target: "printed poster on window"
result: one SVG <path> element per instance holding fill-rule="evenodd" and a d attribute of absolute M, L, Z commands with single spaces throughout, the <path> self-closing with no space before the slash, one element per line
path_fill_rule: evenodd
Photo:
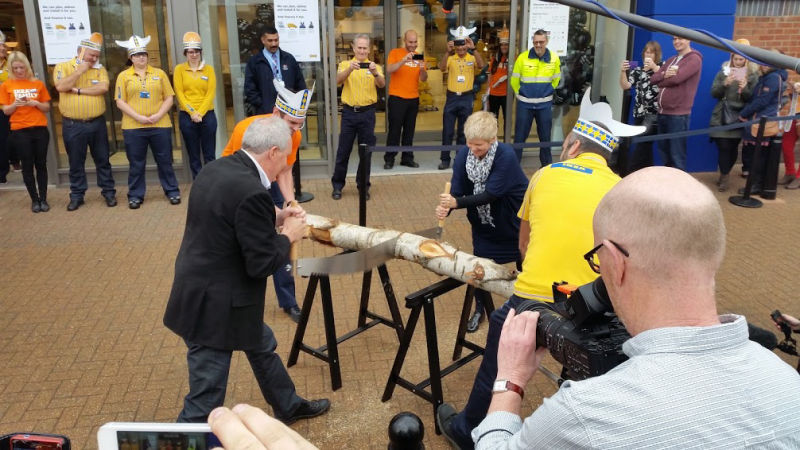
<path fill-rule="evenodd" d="M 549 32 L 549 38 L 548 49 L 554 52 L 560 57 L 566 56 L 569 24 L 569 7 L 564 5 L 537 0 L 530 0 L 529 7 L 529 25 L 528 38 L 524 48 L 532 48 L 532 39 L 535 31 L 542 29 Z"/>
<path fill-rule="evenodd" d="M 69 60 L 76 55 L 76 51 L 80 41 L 91 34 L 87 0 L 39 0 L 40 25 L 42 29 L 47 64 L 52 65 Z"/>
<path fill-rule="evenodd" d="M 321 46 L 320 42 L 319 19 L 318 0 L 275 0 L 274 4 L 275 16 L 275 26 L 279 33 L 281 50 L 289 52 L 300 62 L 320 61 Z"/>

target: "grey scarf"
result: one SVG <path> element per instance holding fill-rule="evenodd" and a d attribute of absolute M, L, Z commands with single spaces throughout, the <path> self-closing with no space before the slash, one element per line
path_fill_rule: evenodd
<path fill-rule="evenodd" d="M 476 158 L 471 151 L 468 153 L 466 161 L 466 170 L 468 178 L 473 184 L 473 194 L 477 195 L 483 193 L 486 187 L 486 181 L 491 170 L 498 145 L 496 139 L 492 144 L 487 154 L 481 159 Z M 491 214 L 490 204 L 477 206 L 477 211 L 482 224 L 487 224 L 495 228 Z"/>

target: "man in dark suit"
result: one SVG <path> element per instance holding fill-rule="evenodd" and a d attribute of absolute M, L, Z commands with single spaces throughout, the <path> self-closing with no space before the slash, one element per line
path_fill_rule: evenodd
<path fill-rule="evenodd" d="M 260 38 L 264 48 L 248 60 L 245 70 L 245 77 L 244 92 L 245 102 L 251 106 L 251 112 L 247 115 L 267 114 L 272 112 L 277 96 L 277 92 L 273 84 L 273 78 L 283 82 L 285 87 L 293 92 L 297 92 L 306 89 L 306 83 L 299 65 L 293 55 L 281 50 L 279 46 L 279 36 L 277 30 L 271 26 L 266 26 L 263 30 Z"/>
<path fill-rule="evenodd" d="M 163 323 L 184 340 L 188 348 L 189 390 L 177 422 L 205 422 L 209 413 L 224 402 L 232 351 L 241 350 L 245 352 L 265 399 L 272 407 L 276 417 L 286 423 L 319 415 L 328 410 L 330 403 L 327 399 L 308 401 L 298 396 L 293 383 L 276 350 L 277 343 L 272 331 L 263 321 L 266 281 L 287 260 L 290 244 L 302 238 L 305 228 L 305 216 L 302 208 L 292 207 L 277 211 L 268 190 L 270 183 L 286 166 L 291 149 L 290 128 L 278 116 L 254 121 L 244 134 L 241 151 L 208 164 L 195 180 L 189 202 L 184 238 L 176 260 L 174 281 Z"/>

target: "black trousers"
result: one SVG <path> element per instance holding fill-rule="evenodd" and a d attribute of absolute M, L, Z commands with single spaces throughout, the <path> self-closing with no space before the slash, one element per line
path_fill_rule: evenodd
<path fill-rule="evenodd" d="M 178 417 L 177 422 L 190 423 L 200 423 L 207 422 L 208 415 L 214 408 L 224 405 L 232 351 L 216 349 L 187 342 L 187 358 L 189 373 L 189 391 L 184 400 L 184 407 Z M 292 415 L 303 400 L 296 394 L 294 384 L 280 358 L 275 352 L 277 342 L 271 329 L 264 323 L 262 337 L 257 350 L 245 351 L 263 396 L 273 409 L 276 418 L 284 419 Z"/>
<path fill-rule="evenodd" d="M 85 169 L 85 164 L 88 147 L 95 165 L 97 184 L 101 189 L 103 196 L 107 198 L 114 197 L 116 193 L 112 170 L 109 160 L 109 145 L 105 117 L 100 116 L 88 122 L 75 121 L 65 117 L 63 121 L 62 135 L 69 162 L 70 199 L 83 199 L 88 188 L 88 184 Z"/>
<path fill-rule="evenodd" d="M 503 118 L 506 118 L 506 96 L 499 96 L 489 95 L 488 100 L 489 112 L 493 113 L 498 120 L 500 119 L 499 113 L 502 108 Z"/>
<path fill-rule="evenodd" d="M 732 168 L 736 162 L 738 157 L 738 148 L 741 138 L 712 138 L 718 148 L 718 165 L 720 174 L 726 175 L 729 174 Z"/>
<path fill-rule="evenodd" d="M 630 159 L 627 165 L 627 173 L 631 173 L 643 168 L 653 166 L 653 141 L 636 144 L 632 149 Z M 641 136 L 653 135 L 657 133 L 657 115 L 647 115 L 644 117 L 634 119 L 634 125 L 643 125 L 648 128 Z"/>
<path fill-rule="evenodd" d="M 334 170 L 331 180 L 333 189 L 341 190 L 345 184 L 349 159 L 353 149 L 353 145 L 357 136 L 359 144 L 364 144 L 374 147 L 376 140 L 374 132 L 375 124 L 375 107 L 357 112 L 345 106 L 342 110 L 340 132 Z M 370 172 L 371 153 L 366 153 L 366 179 L 369 180 Z M 360 191 L 361 176 L 361 166 L 359 165 L 356 178 L 357 186 Z"/>
<path fill-rule="evenodd" d="M 19 157 L 22 165 L 22 175 L 24 183 L 32 200 L 35 201 L 46 200 L 48 179 L 46 161 L 48 144 L 50 137 L 47 127 L 39 126 L 12 131 L 8 140 L 9 145 Z M 34 178 L 34 168 L 37 173 Z"/>
<path fill-rule="evenodd" d="M 407 99 L 396 96 L 388 96 L 388 115 L 387 146 L 412 146 L 414 137 L 416 120 L 419 108 L 419 98 Z M 413 151 L 403 151 L 401 158 L 401 162 L 413 162 L 414 156 Z M 397 152 L 386 152 L 384 155 L 384 161 L 394 163 Z"/>

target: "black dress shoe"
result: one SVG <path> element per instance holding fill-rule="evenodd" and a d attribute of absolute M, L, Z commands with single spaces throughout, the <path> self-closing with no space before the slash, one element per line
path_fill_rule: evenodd
<path fill-rule="evenodd" d="M 280 420 L 287 425 L 290 425 L 300 419 L 303 419 L 315 417 L 325 413 L 330 408 L 330 401 L 327 399 L 319 399 L 317 400 L 304 400 L 291 416 Z"/>
<path fill-rule="evenodd" d="M 41 212 L 41 206 L 39 201 L 37 200 L 33 200 L 32 203 L 31 209 L 33 213 L 37 213 Z"/>
<path fill-rule="evenodd" d="M 393 168 L 394 164 L 394 162 L 392 162 L 386 161 L 383 167 L 385 170 L 389 170 Z"/>
<path fill-rule="evenodd" d="M 452 430 L 451 427 L 452 420 L 456 417 L 457 413 L 452 405 L 443 402 L 436 410 L 436 421 L 442 434 L 454 449 L 458 449 L 462 448 Z"/>
<path fill-rule="evenodd" d="M 401 161 L 399 165 L 404 166 L 412 168 L 418 168 L 419 166 L 419 164 L 417 162 L 413 161 Z"/>
<path fill-rule="evenodd" d="M 466 331 L 470 333 L 476 332 L 479 328 L 479 324 L 484 320 L 484 315 L 482 309 L 478 307 L 474 312 L 468 321 Z"/>
<path fill-rule="evenodd" d="M 444 170 L 449 168 L 450 166 L 450 161 L 443 161 L 437 166 L 438 170 Z"/>
<path fill-rule="evenodd" d="M 301 311 L 298 306 L 297 307 L 296 305 L 289 308 L 284 308 L 284 312 L 296 323 L 300 323 L 299 322 L 301 315 Z"/>
<path fill-rule="evenodd" d="M 332 198 L 335 200 L 340 200 L 342 196 L 342 191 L 338 189 L 333 189 L 332 194 Z"/>
<path fill-rule="evenodd" d="M 114 207 L 118 205 L 116 198 L 113 196 L 112 196 L 105 197 L 106 206 L 110 207 Z"/>
<path fill-rule="evenodd" d="M 40 200 L 40 211 L 43 212 L 48 212 L 50 209 L 50 207 L 46 200 L 42 199 L 44 200 Z"/>
<path fill-rule="evenodd" d="M 130 199 L 129 202 L 129 208 L 132 209 L 136 209 L 140 208 L 141 204 L 142 204 L 142 200 L 138 199 Z"/>
<path fill-rule="evenodd" d="M 171 205 L 177 205 L 181 203 L 181 197 L 178 195 L 174 196 L 169 197 L 169 201 Z"/>
<path fill-rule="evenodd" d="M 77 210 L 80 206 L 84 204 L 84 200 L 81 198 L 72 198 L 67 206 L 67 211 L 73 211 Z"/>

